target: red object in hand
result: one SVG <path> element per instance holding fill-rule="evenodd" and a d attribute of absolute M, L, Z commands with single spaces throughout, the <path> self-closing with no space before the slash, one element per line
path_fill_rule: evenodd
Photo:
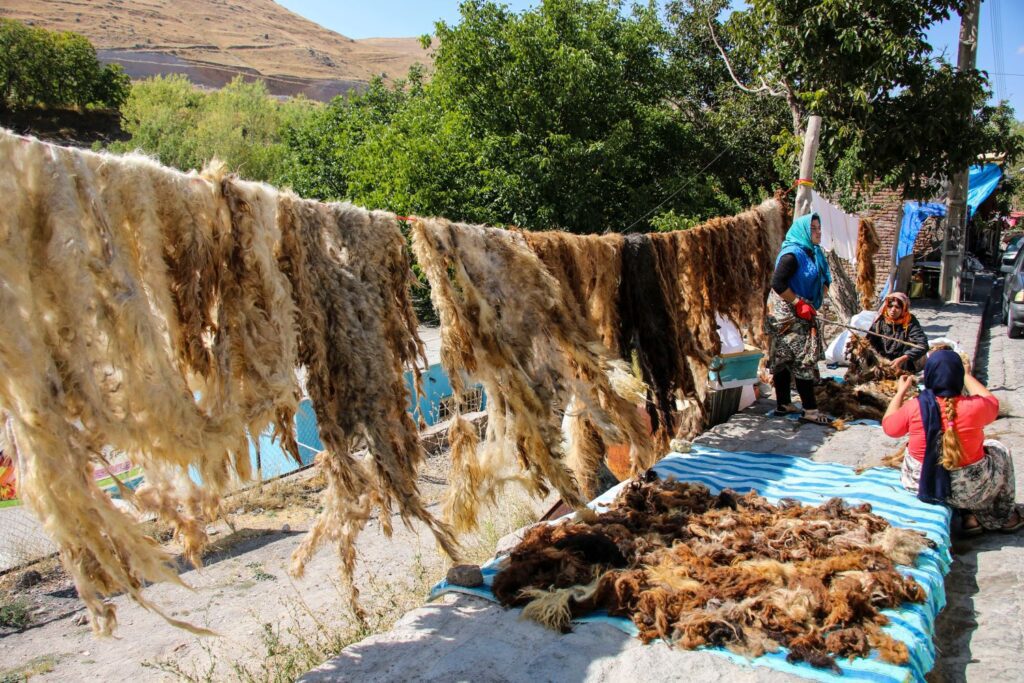
<path fill-rule="evenodd" d="M 813 320 L 816 314 L 815 308 L 807 302 L 803 300 L 798 300 L 795 305 L 795 312 L 798 317 L 807 320 Z"/>

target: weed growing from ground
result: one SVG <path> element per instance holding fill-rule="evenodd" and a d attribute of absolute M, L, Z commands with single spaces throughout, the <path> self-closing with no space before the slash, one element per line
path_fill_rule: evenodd
<path fill-rule="evenodd" d="M 28 603 L 24 598 L 6 596 L 0 600 L 0 627 L 5 627 L 17 629 L 21 629 L 27 626 L 31 620 Z"/>

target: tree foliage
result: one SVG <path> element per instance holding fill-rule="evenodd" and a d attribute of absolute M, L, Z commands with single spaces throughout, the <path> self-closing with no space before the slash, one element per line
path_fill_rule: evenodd
<path fill-rule="evenodd" d="M 92 44 L 84 36 L 71 32 L 52 32 L 28 26 L 13 20 L 0 19 L 0 108 L 22 108 L 34 106 L 83 108 L 92 104 L 116 108 L 123 103 L 130 89 L 130 80 L 119 65 L 101 65 Z"/>
<path fill-rule="evenodd" d="M 731 151 L 722 138 L 754 131 L 754 126 L 734 126 L 737 120 L 757 116 L 746 102 L 711 114 L 682 96 L 679 69 L 669 52 L 672 38 L 652 5 L 625 12 L 621 3 L 598 0 L 547 0 L 534 10 L 515 14 L 499 4 L 475 0 L 463 3 L 458 25 L 438 24 L 433 79 L 427 83 L 416 70 L 407 81 L 390 87 L 377 81 L 364 93 L 338 99 L 287 137 L 296 157 L 288 179 L 299 192 L 326 198 L 344 198 L 405 213 L 438 214 L 457 219 L 584 232 L 650 228 L 650 220 L 663 214 L 659 226 L 681 226 L 747 206 L 777 185 L 770 158 L 767 163 L 748 150 Z"/>
<path fill-rule="evenodd" d="M 731 13 L 724 23 L 717 19 L 729 4 L 724 0 L 689 0 L 673 4 L 677 15 L 705 25 L 705 34 L 718 40 L 740 83 L 759 94 L 781 97 L 789 106 L 794 123 L 791 139 L 779 138 L 781 152 L 789 157 L 800 146 L 801 122 L 810 113 L 824 117 L 821 157 L 825 177 L 841 187 L 876 178 L 915 194 L 928 194 L 930 180 L 971 164 L 979 153 L 1005 147 L 1004 127 L 995 108 L 986 105 L 986 78 L 976 70 L 958 71 L 933 55 L 925 33 L 932 24 L 962 10 L 965 0 L 752 0 L 746 9 Z"/>
<path fill-rule="evenodd" d="M 201 168 L 214 157 L 221 160 L 232 170 L 249 179 L 279 183 L 285 175 L 289 163 L 290 153 L 284 141 L 284 131 L 312 112 L 314 105 L 307 100 L 295 98 L 283 103 L 271 97 L 262 81 L 246 82 L 239 76 L 219 91 L 207 92 L 197 90 L 183 74 L 157 77 L 136 83 L 122 109 L 122 128 L 131 135 L 129 141 L 112 144 L 112 151 L 139 150 L 157 157 L 162 163 L 185 170 Z"/>
<path fill-rule="evenodd" d="M 812 111 L 827 117 L 816 178 L 826 190 L 853 188 L 868 177 L 914 186 L 981 152 L 1013 149 L 1010 112 L 978 106 L 983 80 L 930 60 L 923 30 L 958 6 L 956 1 L 753 0 L 748 8 L 719 21 L 728 0 L 689 0 L 671 3 L 665 15 L 652 4 L 628 9 L 618 0 L 545 0 L 534 9 L 517 14 L 492 1 L 464 1 L 458 24 L 438 24 L 432 77 L 416 66 L 404 80 L 388 84 L 380 79 L 325 106 L 273 100 L 262 86 L 236 81 L 218 93 L 197 92 L 183 77 L 157 78 L 138 84 L 122 110 L 131 141 L 120 148 L 140 148 L 177 167 L 198 168 L 215 155 L 246 176 L 292 187 L 304 196 L 346 200 L 407 215 L 440 215 L 459 220 L 587 232 L 685 228 L 712 216 L 734 213 L 793 182 L 803 119 Z M 736 87 L 738 81 L 781 94 L 777 97 L 754 97 Z M 714 40 L 729 57 L 731 73 Z"/>

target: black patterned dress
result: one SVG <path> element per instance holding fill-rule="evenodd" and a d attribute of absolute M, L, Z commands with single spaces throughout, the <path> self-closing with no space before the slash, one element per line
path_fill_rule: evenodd
<path fill-rule="evenodd" d="M 947 502 L 952 507 L 970 511 L 977 518 L 980 525 L 987 530 L 996 530 L 1008 524 L 1016 507 L 1015 498 L 1015 477 L 1012 459 L 1008 448 L 997 440 L 987 439 L 984 443 L 985 456 L 981 460 L 950 472 L 951 494 Z M 921 473 L 921 463 L 908 452 L 904 458 L 901 470 L 901 482 L 905 488 L 916 494 Z"/>
<path fill-rule="evenodd" d="M 824 359 L 823 335 L 818 320 L 810 321 L 796 316 L 794 307 L 773 290 L 769 295 L 768 301 L 769 313 L 766 320 L 766 327 L 770 340 L 768 364 L 773 373 L 782 368 L 788 368 L 795 378 L 803 380 L 815 379 L 815 372 L 819 361 Z"/>

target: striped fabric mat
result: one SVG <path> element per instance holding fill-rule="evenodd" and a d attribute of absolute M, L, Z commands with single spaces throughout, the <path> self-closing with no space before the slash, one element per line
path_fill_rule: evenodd
<path fill-rule="evenodd" d="M 838 496 L 849 504 L 870 503 L 874 511 L 894 526 L 922 531 L 937 547 L 922 552 L 915 567 L 899 567 L 900 571 L 916 579 L 924 589 L 928 599 L 922 604 L 906 604 L 897 610 L 883 610 L 891 622 L 884 630 L 908 646 L 911 658 L 907 665 L 897 666 L 883 662 L 874 657 L 837 661 L 843 675 L 812 667 L 805 663 L 791 664 L 786 661 L 786 649 L 750 660 L 719 647 L 706 649 L 741 664 L 769 667 L 812 680 L 825 681 L 922 682 L 935 663 L 933 636 L 936 617 L 945 604 L 944 578 L 951 564 L 948 509 L 923 503 L 900 486 L 898 470 L 879 468 L 858 475 L 849 467 L 790 456 L 726 451 L 695 444 L 690 454 L 671 453 L 654 467 L 660 477 L 703 483 L 715 493 L 726 487 L 741 493 L 754 490 L 774 503 L 783 497 L 795 499 L 806 505 L 816 505 Z M 498 570 L 496 559 L 483 566 L 484 585 L 478 588 L 465 588 L 441 582 L 431 590 L 431 600 L 447 592 L 461 592 L 496 602 L 490 587 Z M 578 619 L 576 623 L 606 623 L 633 635 L 638 633 L 630 620 L 597 612 Z M 624 484 L 620 484 L 589 504 L 598 511 L 609 506 Z"/>

